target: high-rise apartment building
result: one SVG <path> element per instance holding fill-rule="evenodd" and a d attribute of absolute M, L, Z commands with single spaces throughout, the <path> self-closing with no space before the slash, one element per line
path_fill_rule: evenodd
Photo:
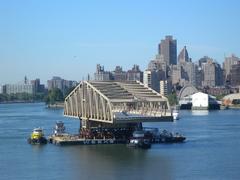
<path fill-rule="evenodd" d="M 107 81 L 112 80 L 111 75 L 111 73 L 107 71 L 104 70 L 104 66 L 102 66 L 99 64 L 97 64 L 96 71 L 94 74 L 95 80 L 98 81 Z"/>
<path fill-rule="evenodd" d="M 29 84 L 6 84 L 5 87 L 5 92 L 6 94 L 10 94 L 25 93 L 32 94 L 34 93 L 34 89 L 33 85 Z"/>
<path fill-rule="evenodd" d="M 164 96 L 167 96 L 171 91 L 171 83 L 169 81 L 165 80 L 161 80 L 160 83 L 160 94 Z"/>
<path fill-rule="evenodd" d="M 32 84 L 34 89 L 34 93 L 43 93 L 45 90 L 45 86 L 42 84 L 40 84 L 40 79 L 34 79 L 36 80 L 31 80 L 31 84 Z"/>
<path fill-rule="evenodd" d="M 235 86 L 240 86 L 240 62 L 239 62 L 236 64 L 232 65 L 230 75 L 229 73 L 230 77 L 230 81 L 231 85 L 237 87 Z"/>
<path fill-rule="evenodd" d="M 221 67 L 218 63 L 213 61 L 213 59 L 209 58 L 206 63 L 202 63 L 203 75 L 203 81 L 202 85 L 206 87 L 206 86 L 210 87 L 221 86 L 223 83 L 223 72 Z"/>
<path fill-rule="evenodd" d="M 112 72 L 113 76 L 115 81 L 126 81 L 127 79 L 127 73 L 121 69 L 123 68 L 119 66 L 116 66 L 115 70 Z"/>
<path fill-rule="evenodd" d="M 158 92 L 159 92 L 160 88 L 160 82 L 159 71 L 157 71 L 145 70 L 144 73 L 144 77 L 143 82 L 146 87 L 149 87 Z"/>
<path fill-rule="evenodd" d="M 137 65 L 135 64 L 132 69 L 127 71 L 127 80 L 130 81 L 138 81 L 143 82 L 143 72 L 140 70 L 139 65 Z"/>
<path fill-rule="evenodd" d="M 55 76 L 52 79 L 47 81 L 48 86 L 48 90 L 50 90 L 56 88 L 60 89 L 64 95 L 69 91 L 67 90 L 77 85 L 77 82 L 75 81 L 71 81 L 65 80 L 59 77 Z"/>
<path fill-rule="evenodd" d="M 224 77 L 224 81 L 227 82 L 225 81 L 230 81 L 230 76 L 229 76 L 233 65 L 239 64 L 237 63 L 240 62 L 240 58 L 235 56 L 233 53 L 230 57 L 225 57 L 225 59 L 223 63 Z"/>
<path fill-rule="evenodd" d="M 167 64 L 168 65 L 172 65 L 177 64 L 177 41 L 175 38 L 174 40 L 172 36 L 166 36 L 164 40 L 161 40 L 161 43 L 159 44 L 158 51 L 159 55 L 162 55 L 164 59 L 164 60 Z"/>

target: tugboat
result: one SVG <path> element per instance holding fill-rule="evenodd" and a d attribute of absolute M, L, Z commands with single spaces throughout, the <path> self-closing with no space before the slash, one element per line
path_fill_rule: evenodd
<path fill-rule="evenodd" d="M 129 147 L 138 148 L 146 149 L 151 148 L 151 140 L 145 136 L 145 132 L 143 131 L 135 131 L 134 130 L 133 135 L 132 139 L 131 137 L 127 146 Z"/>
<path fill-rule="evenodd" d="M 63 122 L 62 121 L 58 121 L 57 123 L 56 121 L 56 124 L 54 128 L 54 134 L 55 136 L 62 135 L 65 133 L 65 127 Z"/>
<path fill-rule="evenodd" d="M 32 132 L 30 137 L 28 139 L 28 143 L 31 144 L 46 144 L 47 142 L 47 140 L 44 136 L 43 129 L 39 127 L 40 128 L 34 128 Z"/>
<path fill-rule="evenodd" d="M 166 131 L 168 130 L 164 130 L 160 133 L 159 138 L 159 143 L 181 143 L 187 138 L 182 135 L 178 133 L 173 134 L 173 133 Z"/>
<path fill-rule="evenodd" d="M 55 136 L 56 137 L 61 137 L 68 136 L 67 132 L 66 134 L 65 131 L 65 127 L 63 122 L 61 121 L 57 121 L 54 128 L 53 127 L 53 132 L 48 138 L 48 142 L 50 143 L 54 143 Z"/>

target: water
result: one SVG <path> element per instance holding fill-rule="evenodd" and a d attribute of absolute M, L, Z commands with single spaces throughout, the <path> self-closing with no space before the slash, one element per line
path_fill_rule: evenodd
<path fill-rule="evenodd" d="M 34 146 L 27 144 L 27 139 L 31 131 L 35 127 L 43 127 L 47 136 L 52 132 L 52 128 L 57 120 L 63 120 L 68 131 L 75 134 L 78 131 L 79 123 L 78 119 L 71 119 L 64 117 L 61 109 L 57 110 L 50 110 L 45 108 L 44 104 L 0 104 L 0 180 L 20 179 L 24 180 L 67 179 L 72 180 L 79 179 L 83 180 L 88 179 L 109 180 L 134 179 L 138 180 L 153 179 L 215 179 L 219 180 L 224 179 L 240 179 L 240 130 L 240 121 L 239 119 L 240 111 L 236 110 L 230 110 L 206 112 L 201 112 L 181 111 L 181 119 L 173 123 L 147 123 L 143 126 L 156 127 L 182 133 L 187 137 L 186 143 L 178 144 L 154 144 L 150 150 L 142 150 L 130 149 L 123 145 L 62 146 L 57 146 L 50 144 L 43 146 Z"/>

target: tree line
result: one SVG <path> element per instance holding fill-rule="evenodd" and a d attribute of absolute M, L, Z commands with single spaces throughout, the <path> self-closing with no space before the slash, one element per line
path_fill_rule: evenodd
<path fill-rule="evenodd" d="M 55 104 L 58 102 L 63 102 L 65 97 L 66 96 L 72 91 L 74 87 L 68 90 L 65 96 L 61 90 L 57 88 L 54 88 L 44 93 L 37 93 L 33 94 L 25 93 L 7 94 L 0 94 L 0 103 L 15 102 L 36 102 L 41 101 L 39 102 L 44 102 L 47 104 Z"/>

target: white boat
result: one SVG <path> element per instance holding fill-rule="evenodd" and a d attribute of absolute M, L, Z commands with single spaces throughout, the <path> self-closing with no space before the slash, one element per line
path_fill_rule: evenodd
<path fill-rule="evenodd" d="M 173 120 L 178 120 L 180 118 L 179 115 L 179 111 L 176 109 L 175 108 L 172 112 Z"/>

